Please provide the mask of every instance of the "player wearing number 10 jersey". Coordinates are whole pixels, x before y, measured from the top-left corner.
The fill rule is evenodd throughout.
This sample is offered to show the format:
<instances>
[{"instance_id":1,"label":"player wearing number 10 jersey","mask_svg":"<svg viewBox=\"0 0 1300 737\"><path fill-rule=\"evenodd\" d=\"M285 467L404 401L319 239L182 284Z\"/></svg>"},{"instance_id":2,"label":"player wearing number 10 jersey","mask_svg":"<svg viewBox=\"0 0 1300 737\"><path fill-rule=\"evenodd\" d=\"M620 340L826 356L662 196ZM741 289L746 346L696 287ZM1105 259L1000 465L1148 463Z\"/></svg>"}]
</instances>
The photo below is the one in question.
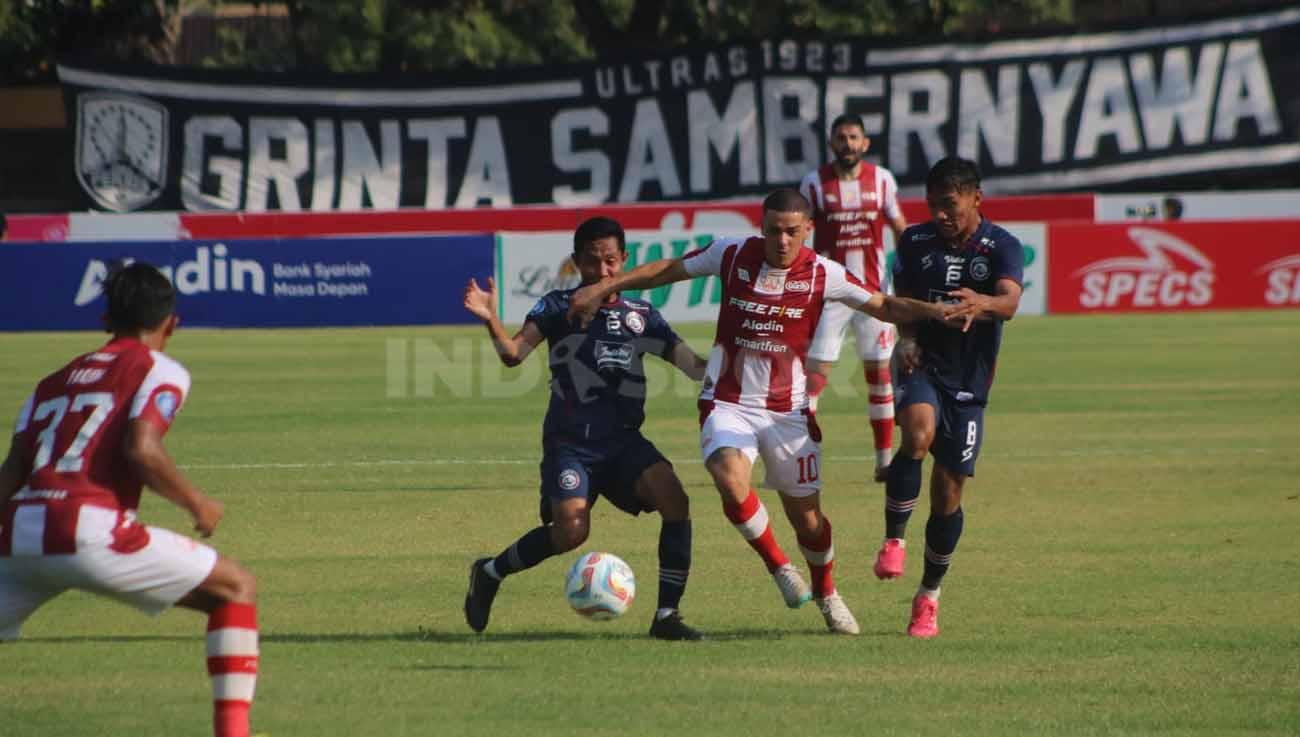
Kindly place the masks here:
<instances>
[{"instance_id":1,"label":"player wearing number 10 jersey","mask_svg":"<svg viewBox=\"0 0 1300 737\"><path fill-rule=\"evenodd\" d=\"M224 508L192 484L172 462L161 441L187 396L191 380L185 368L161 352L177 326L174 286L154 267L138 262L111 274L103 286L108 303L105 321L114 338L97 350L80 356L40 382L20 412L7 456L0 468L0 640L16 640L24 622L43 604L70 588L109 597L155 616L174 604L207 613L207 665L212 678L215 737L247 737L258 663L254 577L234 562L190 538L136 522L143 483L191 514L197 531L207 538L220 522Z\"/></svg>"},{"instance_id":2,"label":"player wearing number 10 jersey","mask_svg":"<svg viewBox=\"0 0 1300 737\"><path fill-rule=\"evenodd\" d=\"M831 573L834 557L830 524L820 509L820 432L808 407L806 362L809 347L826 303L838 301L887 321L940 319L960 309L869 292L841 266L802 246L811 229L810 203L794 189L780 189L763 201L763 237L720 240L683 258L653 262L579 290L571 300L570 314L590 316L608 295L624 289L649 288L702 275L719 275L724 290L714 343L701 395L702 455L722 499L725 514L764 561L789 607L796 607L815 596L830 632L856 635L860 627L836 590ZM765 508L749 485L753 461L761 454L767 470L766 486L777 490L813 577L812 591L775 541Z\"/></svg>"}]
</instances>

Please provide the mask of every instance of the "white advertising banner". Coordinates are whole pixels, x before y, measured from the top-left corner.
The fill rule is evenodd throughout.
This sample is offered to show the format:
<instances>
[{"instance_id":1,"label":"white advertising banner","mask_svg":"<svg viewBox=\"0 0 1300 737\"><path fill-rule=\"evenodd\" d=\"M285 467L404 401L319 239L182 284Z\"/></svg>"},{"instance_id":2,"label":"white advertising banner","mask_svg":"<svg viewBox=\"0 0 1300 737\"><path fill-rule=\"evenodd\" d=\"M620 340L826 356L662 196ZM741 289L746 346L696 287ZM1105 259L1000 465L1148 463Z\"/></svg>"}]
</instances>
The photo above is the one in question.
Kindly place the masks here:
<instances>
[{"instance_id":1,"label":"white advertising banner","mask_svg":"<svg viewBox=\"0 0 1300 737\"><path fill-rule=\"evenodd\" d=\"M1134 193L1096 196L1096 222L1169 221L1217 221L1289 219L1300 215L1300 189L1225 192Z\"/></svg>"},{"instance_id":2,"label":"white advertising banner","mask_svg":"<svg viewBox=\"0 0 1300 737\"><path fill-rule=\"evenodd\" d=\"M571 259L573 235L571 231L558 232L500 232L497 236L497 280L500 298L500 317L507 323L519 323L540 297L552 290L573 288L579 284L579 275ZM628 297L647 300L672 323L715 322L721 298L721 282L717 277L709 276L647 290L624 293ZM706 246L721 234L696 231L649 231L627 230L628 270L649 261L681 256L690 251Z\"/></svg>"},{"instance_id":3,"label":"white advertising banner","mask_svg":"<svg viewBox=\"0 0 1300 737\"><path fill-rule=\"evenodd\" d=\"M1041 315L1047 313L1048 229L1045 222L1010 222L998 224L1019 239L1024 249L1025 266L1024 271L1024 290L1017 315Z\"/></svg>"}]
</instances>

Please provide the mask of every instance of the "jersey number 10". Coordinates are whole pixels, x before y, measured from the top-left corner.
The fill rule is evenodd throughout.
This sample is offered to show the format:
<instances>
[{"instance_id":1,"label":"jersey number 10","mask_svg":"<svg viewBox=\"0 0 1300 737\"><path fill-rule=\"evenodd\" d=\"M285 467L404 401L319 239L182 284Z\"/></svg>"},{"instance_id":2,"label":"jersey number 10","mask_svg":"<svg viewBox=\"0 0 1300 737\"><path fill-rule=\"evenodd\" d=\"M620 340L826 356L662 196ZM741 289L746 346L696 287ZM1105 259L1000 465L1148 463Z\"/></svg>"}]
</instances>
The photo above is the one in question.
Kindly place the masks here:
<instances>
[{"instance_id":1,"label":"jersey number 10","mask_svg":"<svg viewBox=\"0 0 1300 737\"><path fill-rule=\"evenodd\" d=\"M813 453L806 456L797 458L799 471L797 483L801 484L810 483L818 480L819 474L819 470L818 465L819 461L817 453Z\"/></svg>"}]
</instances>

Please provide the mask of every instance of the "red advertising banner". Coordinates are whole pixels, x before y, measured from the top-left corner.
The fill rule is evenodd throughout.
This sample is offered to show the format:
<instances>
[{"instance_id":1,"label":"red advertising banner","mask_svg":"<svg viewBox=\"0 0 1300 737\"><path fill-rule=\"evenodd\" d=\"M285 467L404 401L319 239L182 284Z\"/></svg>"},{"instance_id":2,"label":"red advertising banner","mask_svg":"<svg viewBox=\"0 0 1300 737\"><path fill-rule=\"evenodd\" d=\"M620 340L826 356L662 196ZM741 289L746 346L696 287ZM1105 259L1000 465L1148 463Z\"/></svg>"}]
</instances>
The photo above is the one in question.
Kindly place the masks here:
<instances>
[{"instance_id":1,"label":"red advertising banner","mask_svg":"<svg viewBox=\"0 0 1300 737\"><path fill-rule=\"evenodd\" d=\"M306 212L215 213L169 212L117 214L85 213L10 216L8 240L23 241L272 238L323 237L349 235L570 231L584 219L599 214L618 219L627 230L706 230L724 234L747 234L761 225L761 199L708 202L608 205L567 208L547 206L434 210L417 209L320 213ZM983 212L994 221L1093 220L1094 196L1089 194L1055 195L990 197L984 200ZM901 204L910 223L921 222L929 218L923 199L903 199Z\"/></svg>"},{"instance_id":2,"label":"red advertising banner","mask_svg":"<svg viewBox=\"0 0 1300 737\"><path fill-rule=\"evenodd\" d=\"M1048 308L1051 313L1154 311L1178 311L1198 309L1259 308L1300 305L1300 220L1273 220L1265 221L1094 225L1074 224L1049 224L1049 253Z\"/></svg>"}]
</instances>

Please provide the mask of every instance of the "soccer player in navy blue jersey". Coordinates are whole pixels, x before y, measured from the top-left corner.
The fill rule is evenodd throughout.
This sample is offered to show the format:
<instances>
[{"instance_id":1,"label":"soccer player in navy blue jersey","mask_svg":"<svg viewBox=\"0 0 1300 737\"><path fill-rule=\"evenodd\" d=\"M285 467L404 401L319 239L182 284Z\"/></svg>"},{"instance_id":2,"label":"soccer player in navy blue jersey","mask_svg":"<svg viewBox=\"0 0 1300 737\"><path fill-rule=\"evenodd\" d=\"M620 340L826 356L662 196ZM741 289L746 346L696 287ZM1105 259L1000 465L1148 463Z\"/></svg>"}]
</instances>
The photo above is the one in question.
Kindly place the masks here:
<instances>
[{"instance_id":1,"label":"soccer player in navy blue jersey","mask_svg":"<svg viewBox=\"0 0 1300 737\"><path fill-rule=\"evenodd\" d=\"M901 236L893 274L896 294L931 301L961 302L967 317L964 325L935 321L899 326L900 339L895 352L897 418L903 442L889 469L886 484L885 537L873 570L880 579L895 579L903 574L906 526L920 491L922 462L928 453L935 457L930 482L931 512L926 527L925 567L920 587L913 601L908 634L926 639L938 635L937 614L941 582L948 569L963 527L962 494L966 480L973 475L984 434L983 417L994 375L1003 322L1015 316L1022 291L1024 257L1019 239L982 217L980 178L974 162L950 156L936 163L927 175L926 194L931 221L907 229Z\"/></svg>"},{"instance_id":2,"label":"soccer player in navy blue jersey","mask_svg":"<svg viewBox=\"0 0 1300 737\"><path fill-rule=\"evenodd\" d=\"M707 363L692 350L649 303L612 295L585 326L566 317L574 289L552 291L541 298L527 315L523 327L511 338L498 318L496 285L490 277L485 291L471 279L463 295L466 309L485 322L501 361L509 367L519 365L544 339L548 344L552 394L543 427L543 458L541 464L541 525L529 531L494 558L481 558L472 565L464 608L467 622L476 633L486 629L492 603L503 578L582 545L589 535L591 507L600 495L628 514L657 510L662 518L659 546L659 599L649 635L664 640L699 640L700 633L683 622L679 610L691 564L691 529L688 499L669 461L641 434L646 394L642 355L650 353L670 362L695 381L703 378ZM627 260L624 231L616 221L598 216L582 223L575 232L573 258L585 286L621 273Z\"/></svg>"}]
</instances>

